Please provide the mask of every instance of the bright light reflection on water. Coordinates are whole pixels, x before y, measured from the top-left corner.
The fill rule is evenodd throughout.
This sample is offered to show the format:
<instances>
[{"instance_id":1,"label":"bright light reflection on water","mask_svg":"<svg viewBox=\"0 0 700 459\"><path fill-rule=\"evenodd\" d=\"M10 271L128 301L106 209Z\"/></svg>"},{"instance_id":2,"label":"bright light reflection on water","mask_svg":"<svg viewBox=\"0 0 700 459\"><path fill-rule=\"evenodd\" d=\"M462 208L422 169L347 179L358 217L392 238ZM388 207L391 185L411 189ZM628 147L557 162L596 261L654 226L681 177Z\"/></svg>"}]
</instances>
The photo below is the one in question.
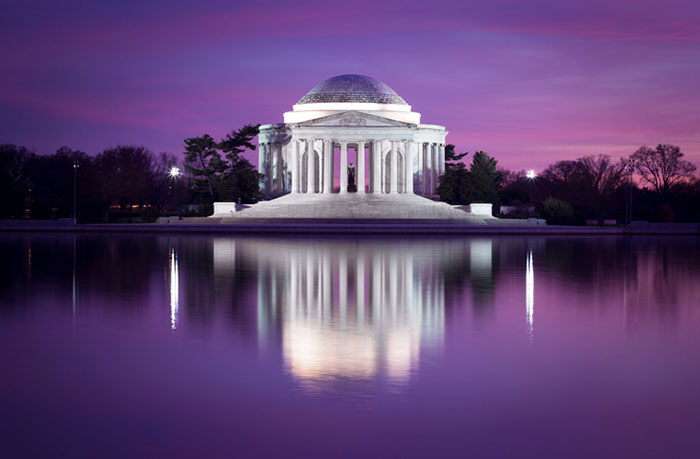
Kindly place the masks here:
<instances>
[{"instance_id":1,"label":"bright light reflection on water","mask_svg":"<svg viewBox=\"0 0 700 459\"><path fill-rule=\"evenodd\" d=\"M103 455L106 445L120 445L114 456L313 456L488 457L532 455L543 457L699 457L700 449L694 427L700 424L700 282L699 238L525 237L424 238L243 238L184 236L4 235L0 240L3 255L0 276L0 395L2 444L9 457L53 455L57 450L75 458Z\"/></svg>"}]
</instances>

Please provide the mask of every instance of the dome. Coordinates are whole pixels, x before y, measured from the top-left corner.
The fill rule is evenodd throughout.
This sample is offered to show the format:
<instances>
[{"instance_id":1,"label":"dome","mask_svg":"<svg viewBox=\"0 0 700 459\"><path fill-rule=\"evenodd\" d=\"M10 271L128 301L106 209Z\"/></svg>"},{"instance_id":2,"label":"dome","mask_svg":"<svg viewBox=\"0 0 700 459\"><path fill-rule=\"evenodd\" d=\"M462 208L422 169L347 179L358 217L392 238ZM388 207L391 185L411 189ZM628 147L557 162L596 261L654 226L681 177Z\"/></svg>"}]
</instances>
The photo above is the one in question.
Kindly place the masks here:
<instances>
[{"instance_id":1,"label":"dome","mask_svg":"<svg viewBox=\"0 0 700 459\"><path fill-rule=\"evenodd\" d=\"M326 80L319 84L306 94L297 104L332 103L370 103L400 105L408 105L403 98L398 95L387 85L371 77L360 75L347 74L336 76Z\"/></svg>"}]
</instances>

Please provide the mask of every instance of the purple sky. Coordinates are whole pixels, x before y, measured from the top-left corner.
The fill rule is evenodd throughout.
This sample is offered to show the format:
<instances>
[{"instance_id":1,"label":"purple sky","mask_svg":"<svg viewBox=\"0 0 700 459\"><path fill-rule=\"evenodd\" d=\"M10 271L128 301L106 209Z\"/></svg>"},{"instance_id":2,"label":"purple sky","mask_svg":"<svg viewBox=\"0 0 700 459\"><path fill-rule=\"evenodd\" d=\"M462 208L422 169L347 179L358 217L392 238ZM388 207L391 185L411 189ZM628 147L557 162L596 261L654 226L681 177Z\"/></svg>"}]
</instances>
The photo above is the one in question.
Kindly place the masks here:
<instances>
[{"instance_id":1,"label":"purple sky","mask_svg":"<svg viewBox=\"0 0 700 459\"><path fill-rule=\"evenodd\" d=\"M315 1L217 2L4 0L0 20L0 142L22 144L48 154L64 144L93 154L114 143L143 144L155 151L182 152L183 138L207 132L217 137L246 123L282 122L282 114L320 81L345 72L370 75L388 84L423 115L422 122L445 125L458 151L486 150L508 169L542 168L553 161L598 153L626 156L641 144L674 143L700 166L700 4L697 0L679 1L502 1Z\"/></svg>"}]
</instances>

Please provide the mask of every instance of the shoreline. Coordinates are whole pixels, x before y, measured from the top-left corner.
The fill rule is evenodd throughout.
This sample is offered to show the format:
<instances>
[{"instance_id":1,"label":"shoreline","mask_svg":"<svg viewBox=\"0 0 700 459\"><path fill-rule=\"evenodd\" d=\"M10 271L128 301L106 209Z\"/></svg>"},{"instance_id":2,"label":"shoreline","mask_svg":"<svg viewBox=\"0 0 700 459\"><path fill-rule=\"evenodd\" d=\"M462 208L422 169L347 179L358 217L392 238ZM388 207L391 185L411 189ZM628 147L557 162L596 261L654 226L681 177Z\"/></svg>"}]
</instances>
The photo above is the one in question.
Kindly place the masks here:
<instances>
[{"instance_id":1,"label":"shoreline","mask_svg":"<svg viewBox=\"0 0 700 459\"><path fill-rule=\"evenodd\" d=\"M691 235L700 236L700 223L659 223L633 222L632 226L616 226L612 227L594 226L498 225L472 225L440 221L385 221L373 220L353 221L343 220L339 221L321 220L295 222L291 221L260 221L230 224L218 223L113 223L81 224L74 225L70 222L49 220L0 220L0 232L49 232L72 233L178 233L211 234L346 234L446 235L497 234L550 235Z\"/></svg>"}]
</instances>

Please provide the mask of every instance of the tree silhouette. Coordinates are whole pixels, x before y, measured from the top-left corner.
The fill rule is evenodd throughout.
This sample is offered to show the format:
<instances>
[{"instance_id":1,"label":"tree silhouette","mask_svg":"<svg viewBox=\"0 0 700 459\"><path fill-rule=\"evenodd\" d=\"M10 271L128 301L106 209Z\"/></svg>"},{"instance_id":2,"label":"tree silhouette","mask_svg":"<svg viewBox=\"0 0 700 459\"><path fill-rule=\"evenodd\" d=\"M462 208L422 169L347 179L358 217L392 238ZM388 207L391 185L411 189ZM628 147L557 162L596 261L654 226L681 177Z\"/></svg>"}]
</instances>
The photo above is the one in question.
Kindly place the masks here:
<instances>
[{"instance_id":1,"label":"tree silhouette","mask_svg":"<svg viewBox=\"0 0 700 459\"><path fill-rule=\"evenodd\" d=\"M248 150L254 150L255 146L252 142L253 138L257 136L259 132L259 124L256 125L248 124L237 130L233 130L225 136L219 144L219 148L224 152L225 157L229 162L229 169L234 170L240 165L250 164L247 159L242 157L242 153Z\"/></svg>"},{"instance_id":2,"label":"tree silhouette","mask_svg":"<svg viewBox=\"0 0 700 459\"><path fill-rule=\"evenodd\" d=\"M474 153L470 170L470 175L472 186L470 202L486 202L497 203L498 199L498 190L501 179L501 174L498 170L497 165L498 161L483 151L479 151Z\"/></svg>"},{"instance_id":3,"label":"tree silhouette","mask_svg":"<svg viewBox=\"0 0 700 459\"><path fill-rule=\"evenodd\" d=\"M468 155L468 152L458 153L455 152L455 145L451 144L447 144L445 147L445 166L446 170L453 168L458 168L460 164L464 164L457 162Z\"/></svg>"},{"instance_id":4,"label":"tree silhouette","mask_svg":"<svg viewBox=\"0 0 700 459\"><path fill-rule=\"evenodd\" d=\"M226 169L226 163L222 159L217 149L218 145L210 135L204 134L203 136L190 138L185 139L185 169L189 171L193 177L193 188L196 193L208 193L211 200L215 200L214 183L214 179Z\"/></svg>"},{"instance_id":5,"label":"tree silhouette","mask_svg":"<svg viewBox=\"0 0 700 459\"><path fill-rule=\"evenodd\" d=\"M106 149L95 157L96 166L99 171L102 197L109 205L117 203L123 212L130 205L142 205L148 202L147 195L154 185L154 177L153 172L154 156L152 152L143 146L125 145L119 145L115 147Z\"/></svg>"},{"instance_id":6,"label":"tree silhouette","mask_svg":"<svg viewBox=\"0 0 700 459\"><path fill-rule=\"evenodd\" d=\"M31 166L32 160L35 154L24 147L10 144L2 144L0 147L0 217L19 217L23 216L26 203L31 185Z\"/></svg>"},{"instance_id":7,"label":"tree silhouette","mask_svg":"<svg viewBox=\"0 0 700 459\"><path fill-rule=\"evenodd\" d=\"M662 197L666 197L674 186L693 179L693 173L696 169L695 165L683 159L683 154L678 146L666 144L659 144L655 149L645 146L641 146L635 153L630 156L630 160L633 161L636 172L640 175L642 182L651 185L656 192Z\"/></svg>"},{"instance_id":8,"label":"tree silhouette","mask_svg":"<svg viewBox=\"0 0 700 459\"><path fill-rule=\"evenodd\" d=\"M601 154L597 156L585 156L577 160L578 168L583 175L582 180L584 187L580 190L584 195L583 197L592 208L596 210L597 217L600 222L605 218L605 214L612 202L619 187L628 184L624 179L626 173L625 168L625 164L621 162L614 163L609 155Z\"/></svg>"}]
</instances>

